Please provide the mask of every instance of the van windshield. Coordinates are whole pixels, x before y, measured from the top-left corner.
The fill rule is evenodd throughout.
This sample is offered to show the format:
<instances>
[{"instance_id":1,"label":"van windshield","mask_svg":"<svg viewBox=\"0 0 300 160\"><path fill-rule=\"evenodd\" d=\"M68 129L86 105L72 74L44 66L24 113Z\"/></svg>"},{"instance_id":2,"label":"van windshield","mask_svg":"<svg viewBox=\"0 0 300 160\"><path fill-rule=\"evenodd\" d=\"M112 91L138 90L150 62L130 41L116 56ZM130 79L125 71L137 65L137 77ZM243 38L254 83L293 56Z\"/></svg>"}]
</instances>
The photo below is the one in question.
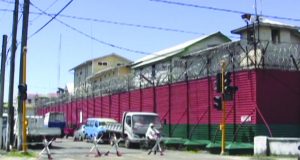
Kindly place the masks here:
<instances>
[{"instance_id":1,"label":"van windshield","mask_svg":"<svg viewBox=\"0 0 300 160\"><path fill-rule=\"evenodd\" d=\"M136 128L137 127L142 127L147 126L147 128L149 124L152 123L157 127L160 128L161 126L159 117L155 115L134 115L132 118L133 122L133 126Z\"/></svg>"}]
</instances>

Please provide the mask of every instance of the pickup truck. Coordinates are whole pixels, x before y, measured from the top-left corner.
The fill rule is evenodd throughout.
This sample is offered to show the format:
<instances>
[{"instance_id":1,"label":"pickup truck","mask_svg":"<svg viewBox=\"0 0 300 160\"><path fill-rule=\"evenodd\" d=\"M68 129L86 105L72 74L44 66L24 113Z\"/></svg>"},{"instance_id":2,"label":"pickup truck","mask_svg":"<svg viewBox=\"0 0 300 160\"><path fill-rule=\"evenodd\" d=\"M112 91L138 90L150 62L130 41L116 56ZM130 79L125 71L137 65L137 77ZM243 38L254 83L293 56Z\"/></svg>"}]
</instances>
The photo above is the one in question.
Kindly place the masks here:
<instances>
[{"instance_id":1,"label":"pickup truck","mask_svg":"<svg viewBox=\"0 0 300 160\"><path fill-rule=\"evenodd\" d=\"M54 139L60 137L61 133L61 129L59 128L51 127L53 128L45 127L44 124L44 120L42 116L27 116L28 125L27 130L27 143L30 145L42 144L44 137L48 140ZM18 136L18 133L16 129L15 131L15 135ZM16 124L17 126L17 123Z\"/></svg>"},{"instance_id":2,"label":"pickup truck","mask_svg":"<svg viewBox=\"0 0 300 160\"><path fill-rule=\"evenodd\" d=\"M162 129L162 124L161 126L159 115L155 113L149 112L125 112L123 113L122 122L120 123L114 123L108 124L104 127L106 127L106 133L104 134L116 134L118 138L119 137L123 137L125 145L126 148L130 148L134 145L140 145L141 142L146 140L145 135L150 123L153 123L156 129L158 129L161 133Z\"/></svg>"},{"instance_id":3,"label":"pickup truck","mask_svg":"<svg viewBox=\"0 0 300 160\"><path fill-rule=\"evenodd\" d=\"M45 114L44 121L44 125L49 128L60 128L61 130L61 136L60 136L61 138L64 137L64 128L66 127L66 123L65 114L62 112L49 112Z\"/></svg>"}]
</instances>

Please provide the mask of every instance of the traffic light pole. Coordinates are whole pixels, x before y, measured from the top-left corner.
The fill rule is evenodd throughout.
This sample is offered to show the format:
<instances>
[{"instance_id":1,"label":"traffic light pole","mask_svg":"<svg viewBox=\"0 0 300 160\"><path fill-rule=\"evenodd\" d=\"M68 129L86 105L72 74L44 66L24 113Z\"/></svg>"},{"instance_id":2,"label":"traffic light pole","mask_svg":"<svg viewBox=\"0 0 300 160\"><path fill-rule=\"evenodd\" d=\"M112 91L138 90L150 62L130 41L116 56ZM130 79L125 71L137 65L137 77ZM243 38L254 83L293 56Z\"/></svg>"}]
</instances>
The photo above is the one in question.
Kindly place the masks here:
<instances>
[{"instance_id":1,"label":"traffic light pole","mask_svg":"<svg viewBox=\"0 0 300 160\"><path fill-rule=\"evenodd\" d=\"M28 124L28 121L26 117L26 100L22 100L22 105L23 113L22 117L23 121L23 135L22 133L23 137L23 141L22 145L23 145L22 147L24 152L27 152L27 136L26 132ZM27 53L27 49L25 46L23 49L23 83L26 84L26 63Z\"/></svg>"},{"instance_id":2,"label":"traffic light pole","mask_svg":"<svg viewBox=\"0 0 300 160\"><path fill-rule=\"evenodd\" d=\"M224 155L225 151L226 141L226 105L224 99L225 101L225 96L224 81L226 66L228 66L224 63L222 63L222 112L223 110L222 117L222 122L220 126L220 128L222 132L221 150L221 155Z\"/></svg>"},{"instance_id":3,"label":"traffic light pole","mask_svg":"<svg viewBox=\"0 0 300 160\"><path fill-rule=\"evenodd\" d=\"M21 48L20 61L19 82L19 87L18 108L18 117L22 117L23 118L18 118L19 120L19 125L18 132L19 130L18 143L18 149L20 150L22 145L23 152L27 152L27 136L26 132L27 128L26 109L27 90L26 79L26 63L27 45L28 25L29 16L29 12L30 0L24 0L23 13L23 24L22 31Z\"/></svg>"}]
</instances>

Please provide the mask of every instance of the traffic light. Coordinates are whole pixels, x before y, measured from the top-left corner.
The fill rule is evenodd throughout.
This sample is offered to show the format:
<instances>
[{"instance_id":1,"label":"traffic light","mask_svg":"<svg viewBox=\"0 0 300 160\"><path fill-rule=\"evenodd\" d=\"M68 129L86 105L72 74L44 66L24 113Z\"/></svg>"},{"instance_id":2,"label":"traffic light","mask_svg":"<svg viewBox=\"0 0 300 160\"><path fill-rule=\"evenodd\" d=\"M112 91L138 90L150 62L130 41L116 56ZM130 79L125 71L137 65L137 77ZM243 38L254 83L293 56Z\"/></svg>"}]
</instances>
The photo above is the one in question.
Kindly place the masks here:
<instances>
[{"instance_id":1,"label":"traffic light","mask_svg":"<svg viewBox=\"0 0 300 160\"><path fill-rule=\"evenodd\" d=\"M214 88L217 93L221 93L222 91L222 74L221 73L217 73L215 81L215 87Z\"/></svg>"},{"instance_id":2,"label":"traffic light","mask_svg":"<svg viewBox=\"0 0 300 160\"><path fill-rule=\"evenodd\" d=\"M222 98L219 96L215 96L214 99L214 108L218 110L222 110Z\"/></svg>"},{"instance_id":3,"label":"traffic light","mask_svg":"<svg viewBox=\"0 0 300 160\"><path fill-rule=\"evenodd\" d=\"M23 83L21 84L19 84L18 89L19 89L20 99L22 100L26 100L27 98L27 85Z\"/></svg>"},{"instance_id":4,"label":"traffic light","mask_svg":"<svg viewBox=\"0 0 300 160\"><path fill-rule=\"evenodd\" d=\"M232 80L231 79L231 72L225 72L224 75L224 92L227 93L230 91L231 86L230 85Z\"/></svg>"},{"instance_id":5,"label":"traffic light","mask_svg":"<svg viewBox=\"0 0 300 160\"><path fill-rule=\"evenodd\" d=\"M231 86L231 81L232 83L231 76L231 72L225 72L224 77L224 93L227 94L234 94L238 89L238 87L236 86Z\"/></svg>"}]
</instances>

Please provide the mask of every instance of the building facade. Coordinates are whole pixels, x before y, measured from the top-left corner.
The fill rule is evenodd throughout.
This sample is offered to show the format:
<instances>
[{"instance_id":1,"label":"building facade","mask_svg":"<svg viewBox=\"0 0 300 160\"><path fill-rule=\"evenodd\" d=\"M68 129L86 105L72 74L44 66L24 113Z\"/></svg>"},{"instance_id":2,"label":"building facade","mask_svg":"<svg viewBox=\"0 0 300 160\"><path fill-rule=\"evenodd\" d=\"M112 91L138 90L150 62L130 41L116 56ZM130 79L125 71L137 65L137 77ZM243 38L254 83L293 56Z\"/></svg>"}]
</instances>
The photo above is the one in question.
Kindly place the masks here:
<instances>
[{"instance_id":1,"label":"building facade","mask_svg":"<svg viewBox=\"0 0 300 160\"><path fill-rule=\"evenodd\" d=\"M129 67L128 69L128 65L133 62L121 56L114 53L107 55L86 61L71 69L72 70L74 70L74 88L75 94L81 92L87 92L92 89L97 88L98 84L102 81L116 76L125 75L131 72Z\"/></svg>"},{"instance_id":2,"label":"building facade","mask_svg":"<svg viewBox=\"0 0 300 160\"><path fill-rule=\"evenodd\" d=\"M222 43L216 46L209 46L197 49L177 57L175 61L172 56L188 50L194 43L185 46L181 45L170 52L165 52L160 56L156 54L134 63L135 72L139 72L136 76L125 81L118 81L123 90L119 92L112 92L118 85L104 85L100 87L110 86L109 90L98 96L92 96L81 99L75 99L60 105L56 104L40 106L39 114L43 114L49 111L66 111L69 123L78 124L82 112L82 119L84 120L90 117L109 117L120 121L124 111L146 111L157 112L164 123L164 133L169 136L193 139L208 140L214 142L220 140L221 135L219 129L222 118L222 112L214 108L214 97L220 95L214 89L215 75L221 71L220 62L228 63L226 71L232 72L232 84L239 88L232 100L226 102L227 109L225 113L227 126L226 136L228 141L235 141L252 143L255 135L264 135L280 137L299 137L300 133L299 97L300 89L299 77L300 47L297 27L266 21L254 22L232 32L242 36L241 41ZM248 29L251 25L256 27L251 29L259 34L251 36ZM155 81L155 85L145 85L142 83L151 83ZM277 31L272 31L275 27Z\"/></svg>"}]
</instances>

